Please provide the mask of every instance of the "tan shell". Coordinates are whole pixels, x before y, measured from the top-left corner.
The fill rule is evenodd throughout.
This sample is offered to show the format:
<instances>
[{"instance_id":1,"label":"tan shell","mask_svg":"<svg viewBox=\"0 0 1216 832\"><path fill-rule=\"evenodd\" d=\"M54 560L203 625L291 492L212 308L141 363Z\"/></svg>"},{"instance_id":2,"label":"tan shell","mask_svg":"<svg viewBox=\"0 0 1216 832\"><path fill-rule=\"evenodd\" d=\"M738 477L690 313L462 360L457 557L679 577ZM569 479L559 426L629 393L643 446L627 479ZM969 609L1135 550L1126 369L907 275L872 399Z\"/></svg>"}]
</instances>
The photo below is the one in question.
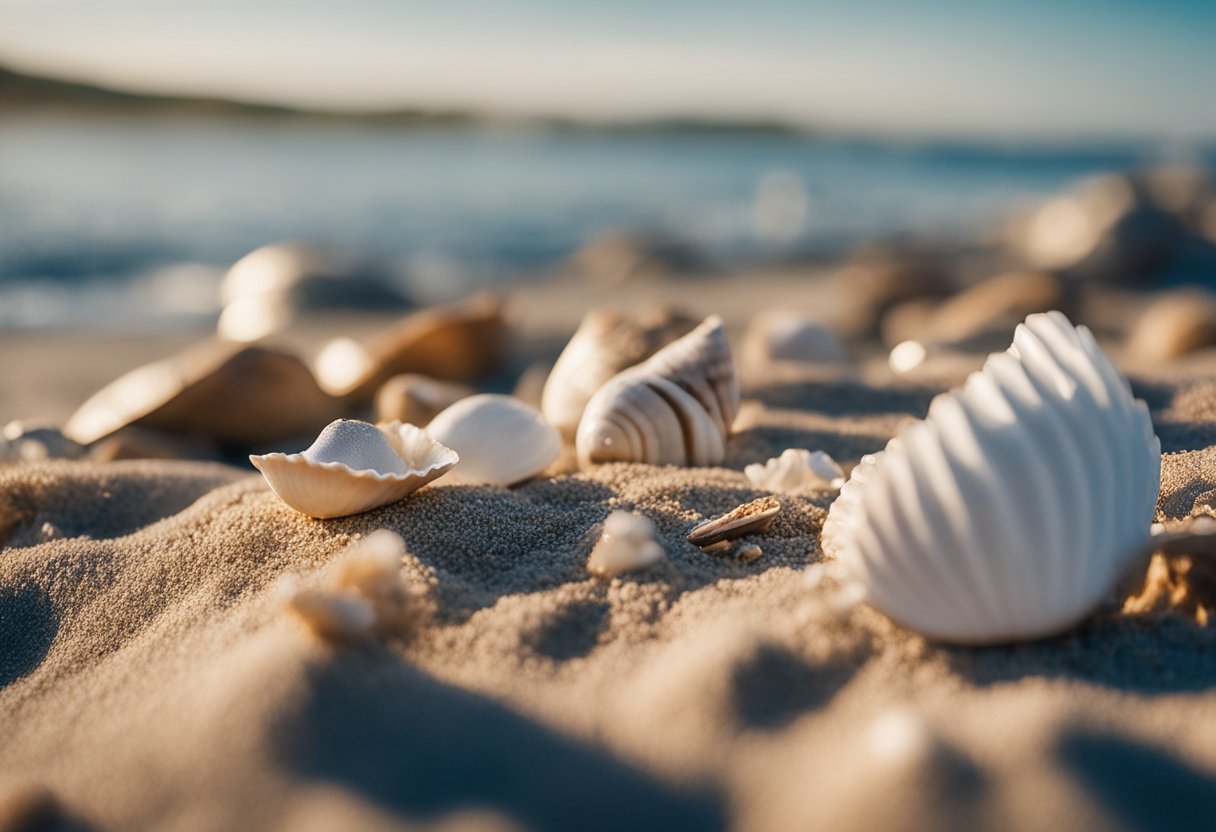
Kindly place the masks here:
<instances>
[{"instance_id":1,"label":"tan shell","mask_svg":"<svg viewBox=\"0 0 1216 832\"><path fill-rule=\"evenodd\" d=\"M376 392L375 409L377 422L395 421L423 426L445 409L461 399L474 395L477 391L468 385L452 382L447 382L416 374L403 374L390 379Z\"/></svg>"},{"instance_id":2,"label":"tan shell","mask_svg":"<svg viewBox=\"0 0 1216 832\"><path fill-rule=\"evenodd\" d=\"M250 461L260 470L275 493L292 508L316 518L334 518L360 513L397 501L449 471L459 460L457 453L438 442L417 427L394 422L376 426L352 420L337 420L326 427L312 446L302 452L288 455L276 453L250 457Z\"/></svg>"},{"instance_id":3,"label":"tan shell","mask_svg":"<svg viewBox=\"0 0 1216 832\"><path fill-rule=\"evenodd\" d=\"M739 386L734 364L721 317L711 316L689 333L665 347L645 362L616 375L591 398L581 420L575 441L581 466L620 461L699 466L721 463L725 453L725 442L739 407Z\"/></svg>"},{"instance_id":4,"label":"tan shell","mask_svg":"<svg viewBox=\"0 0 1216 832\"><path fill-rule=\"evenodd\" d=\"M694 527L687 535L688 541L702 548L749 534L762 532L771 524L781 507L779 502L771 497L765 497L742 505L723 515L703 521Z\"/></svg>"},{"instance_id":5,"label":"tan shell","mask_svg":"<svg viewBox=\"0 0 1216 832\"><path fill-rule=\"evenodd\" d=\"M206 438L225 446L250 447L314 433L339 414L339 403L319 388L309 368L294 355L264 347L240 345L218 341L201 344L178 355L128 372L89 398L68 421L63 433L77 442L88 445L128 425Z\"/></svg>"},{"instance_id":6,"label":"tan shell","mask_svg":"<svg viewBox=\"0 0 1216 832\"><path fill-rule=\"evenodd\" d=\"M647 359L664 346L690 330L695 321L665 309L650 310L633 319L612 309L601 308L588 312L549 373L542 395L541 409L547 421L568 438L573 439L586 404L603 385L618 373Z\"/></svg>"},{"instance_id":7,"label":"tan shell","mask_svg":"<svg viewBox=\"0 0 1216 832\"><path fill-rule=\"evenodd\" d=\"M324 349L315 362L318 380L324 389L352 404L358 405L370 402L381 385L394 376L409 373L419 374L442 380L468 382L493 373L501 364L506 329L499 301L487 296L481 296L459 304L427 310L409 315L396 325L361 344L348 339L340 339Z\"/></svg>"},{"instance_id":8,"label":"tan shell","mask_svg":"<svg viewBox=\"0 0 1216 832\"><path fill-rule=\"evenodd\" d=\"M1151 302L1141 315L1131 333L1128 344L1129 351L1136 359L1150 362L1170 360L1216 343L1216 293L1197 287L1167 292Z\"/></svg>"}]
</instances>

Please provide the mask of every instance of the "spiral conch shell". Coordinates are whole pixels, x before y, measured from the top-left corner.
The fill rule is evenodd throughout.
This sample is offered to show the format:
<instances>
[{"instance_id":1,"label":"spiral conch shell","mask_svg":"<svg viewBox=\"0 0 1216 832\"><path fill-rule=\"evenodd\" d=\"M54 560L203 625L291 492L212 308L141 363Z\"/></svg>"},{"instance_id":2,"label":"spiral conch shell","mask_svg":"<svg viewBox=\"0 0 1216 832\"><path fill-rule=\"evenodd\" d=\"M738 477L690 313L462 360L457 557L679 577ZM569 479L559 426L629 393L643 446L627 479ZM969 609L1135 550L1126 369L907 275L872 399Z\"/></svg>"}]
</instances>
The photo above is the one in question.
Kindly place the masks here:
<instances>
[{"instance_id":1,"label":"spiral conch shell","mask_svg":"<svg viewBox=\"0 0 1216 832\"><path fill-rule=\"evenodd\" d=\"M1148 538L1159 489L1160 449L1145 403L1134 399L1127 383L1104 356L1086 327L1075 327L1059 312L1032 315L1019 325L1009 351L993 355L962 387L935 398L925 420L906 426L882 451L861 461L831 508L823 529L822 544L865 588L868 602L902 624L940 641L977 644L1032 639L1060 632L1088 615L1111 589Z\"/></svg>"},{"instance_id":2,"label":"spiral conch shell","mask_svg":"<svg viewBox=\"0 0 1216 832\"><path fill-rule=\"evenodd\" d=\"M660 308L645 311L635 319L610 309L595 309L587 313L549 373L542 392L541 409L545 419L565 436L573 439L587 403L600 387L618 373L647 359L662 347L689 331L695 322L679 314Z\"/></svg>"},{"instance_id":3,"label":"spiral conch shell","mask_svg":"<svg viewBox=\"0 0 1216 832\"><path fill-rule=\"evenodd\" d=\"M740 392L734 363L721 318L715 315L707 318L691 332L663 348L646 361L615 376L590 399L579 425L576 444L580 466L619 461L698 466L719 464L725 455L725 442L739 406Z\"/></svg>"},{"instance_id":4,"label":"spiral conch shell","mask_svg":"<svg viewBox=\"0 0 1216 832\"><path fill-rule=\"evenodd\" d=\"M360 513L397 501L447 472L460 460L457 453L434 439L420 428L396 422L375 425L353 420L337 420L328 425L309 448L302 452L288 455L276 453L250 457L250 461L260 470L274 492L294 509L317 518L334 518Z\"/></svg>"}]
</instances>

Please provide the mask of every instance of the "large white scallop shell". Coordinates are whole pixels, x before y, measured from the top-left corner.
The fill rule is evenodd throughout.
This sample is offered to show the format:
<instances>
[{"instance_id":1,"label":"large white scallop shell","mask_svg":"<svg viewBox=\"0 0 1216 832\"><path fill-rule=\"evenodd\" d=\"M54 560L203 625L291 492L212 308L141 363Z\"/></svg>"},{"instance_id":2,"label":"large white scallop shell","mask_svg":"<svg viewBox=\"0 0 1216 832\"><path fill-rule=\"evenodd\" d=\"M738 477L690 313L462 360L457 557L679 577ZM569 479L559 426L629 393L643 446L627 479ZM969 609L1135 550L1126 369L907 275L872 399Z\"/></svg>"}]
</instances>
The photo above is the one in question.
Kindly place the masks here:
<instances>
[{"instance_id":1,"label":"large white scallop shell","mask_svg":"<svg viewBox=\"0 0 1216 832\"><path fill-rule=\"evenodd\" d=\"M576 442L580 465L586 467L598 463L621 461L700 466L719 464L725 455L725 442L739 407L740 391L734 363L721 318L715 315L705 319L696 329L663 348L648 360L613 377L590 399L579 425Z\"/></svg>"},{"instance_id":2,"label":"large white scallop shell","mask_svg":"<svg viewBox=\"0 0 1216 832\"><path fill-rule=\"evenodd\" d=\"M541 402L541 409L545 419L565 436L573 439L586 404L600 387L619 372L645 360L661 348L689 330L695 321L661 308L646 311L634 318L609 309L594 309L587 313L546 377Z\"/></svg>"},{"instance_id":3,"label":"large white scallop shell","mask_svg":"<svg viewBox=\"0 0 1216 832\"><path fill-rule=\"evenodd\" d=\"M935 398L925 420L908 425L879 453L861 460L833 505L823 529L823 545L865 588L869 602L898 622L937 640L976 644L1031 639L1062 631L1087 616L1110 590L1147 539L1159 489L1160 449L1145 403L1136 399L1085 327L1075 327L1059 312L1032 315L1018 327L1010 350L994 355L960 388Z\"/></svg>"},{"instance_id":4,"label":"large white scallop shell","mask_svg":"<svg viewBox=\"0 0 1216 832\"><path fill-rule=\"evenodd\" d=\"M249 458L277 495L296 510L317 518L334 518L360 513L397 501L447 472L459 461L459 456L416 426L392 422L377 426L354 420L337 420L328 425L307 450L292 454L273 453Z\"/></svg>"},{"instance_id":5,"label":"large white scallop shell","mask_svg":"<svg viewBox=\"0 0 1216 832\"><path fill-rule=\"evenodd\" d=\"M461 463L452 473L451 481L506 486L528 479L540 473L556 459L561 449L561 438L556 429L545 422L539 411L514 397L494 394L480 394L458 401L436 416L427 426L427 433L460 454Z\"/></svg>"}]
</instances>

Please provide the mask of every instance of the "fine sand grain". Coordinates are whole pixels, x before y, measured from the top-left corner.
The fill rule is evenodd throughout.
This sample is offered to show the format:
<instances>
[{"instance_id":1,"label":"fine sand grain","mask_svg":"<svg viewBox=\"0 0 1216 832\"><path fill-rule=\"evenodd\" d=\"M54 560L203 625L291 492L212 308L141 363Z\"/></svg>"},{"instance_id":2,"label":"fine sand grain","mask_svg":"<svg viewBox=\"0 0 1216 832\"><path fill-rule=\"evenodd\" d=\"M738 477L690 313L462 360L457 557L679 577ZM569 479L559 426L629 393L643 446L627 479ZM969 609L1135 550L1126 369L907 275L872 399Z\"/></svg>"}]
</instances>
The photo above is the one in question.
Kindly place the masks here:
<instances>
[{"instance_id":1,"label":"fine sand grain","mask_svg":"<svg viewBox=\"0 0 1216 832\"><path fill-rule=\"evenodd\" d=\"M847 468L882 445L903 420L923 415L936 388L871 386L837 377L798 375L752 381L724 468L694 470L613 464L584 475L565 470L513 489L435 485L391 506L340 521L313 521L284 507L258 475L232 467L186 462L49 463L0 468L0 687L0 811L46 813L88 829L514 829L1177 828L1186 818L1216 817L1216 632L1180 614L1121 615L1115 602L1074 632L1035 644L981 649L935 647L849 600L820 559L817 537L830 497L778 496L783 511L757 541L764 552L754 563L702 552L684 539L693 524L761 496L740 471L790 446L826 450ZM403 572L433 598L435 615L411 640L337 645L320 642L282 607L281 576L313 577L357 538L384 527L400 534L408 546ZM1161 515L1181 518L1216 478L1216 386L1193 375L1137 384L1149 399L1166 449ZM585 573L598 523L619 507L653 519L668 559L650 570L610 581Z\"/></svg>"}]
</instances>

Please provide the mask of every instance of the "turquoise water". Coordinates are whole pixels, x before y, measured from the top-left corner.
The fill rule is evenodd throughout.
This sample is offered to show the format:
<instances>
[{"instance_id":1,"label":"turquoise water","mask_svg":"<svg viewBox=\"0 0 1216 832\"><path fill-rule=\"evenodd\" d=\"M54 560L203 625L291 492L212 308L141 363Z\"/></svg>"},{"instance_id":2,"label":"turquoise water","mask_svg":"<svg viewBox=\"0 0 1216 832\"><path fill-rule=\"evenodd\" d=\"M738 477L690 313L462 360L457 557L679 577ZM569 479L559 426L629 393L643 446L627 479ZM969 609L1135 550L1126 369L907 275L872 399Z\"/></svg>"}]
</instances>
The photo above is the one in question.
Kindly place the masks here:
<instances>
[{"instance_id":1,"label":"turquoise water","mask_svg":"<svg viewBox=\"0 0 1216 832\"><path fill-rule=\"evenodd\" d=\"M98 322L155 322L213 313L215 283L223 268L252 248L275 240L309 238L340 245L388 264L415 293L432 299L546 268L598 233L613 229L647 229L678 237L727 262L744 262L839 250L858 239L899 232L965 240L983 233L1018 203L1048 194L1089 173L1129 167L1152 157L1147 151L1034 151L889 145L776 136L667 134L627 136L411 131L367 126L213 121L103 121L44 117L11 118L0 126L0 326L75 325ZM756 205L771 196L779 211L775 229Z\"/></svg>"}]
</instances>

